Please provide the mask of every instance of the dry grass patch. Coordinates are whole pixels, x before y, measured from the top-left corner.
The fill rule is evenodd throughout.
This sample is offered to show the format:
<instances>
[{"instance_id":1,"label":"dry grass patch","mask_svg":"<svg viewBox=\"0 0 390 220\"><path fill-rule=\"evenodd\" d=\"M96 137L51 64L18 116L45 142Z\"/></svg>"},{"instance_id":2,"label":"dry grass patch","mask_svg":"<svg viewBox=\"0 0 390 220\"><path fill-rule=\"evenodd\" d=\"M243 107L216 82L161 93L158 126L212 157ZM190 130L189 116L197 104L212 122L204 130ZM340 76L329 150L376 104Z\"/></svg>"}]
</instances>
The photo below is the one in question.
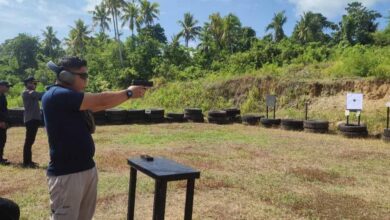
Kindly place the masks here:
<instances>
[{"instance_id":1,"label":"dry grass patch","mask_svg":"<svg viewBox=\"0 0 390 220\"><path fill-rule=\"evenodd\" d=\"M303 168L299 167L297 168L293 168L287 171L288 174L292 174L306 181L312 182L317 181L325 183L336 184L353 184L355 180L355 178L351 177L343 177L338 173L334 171L328 172L330 171L326 171L316 168Z\"/></svg>"},{"instance_id":2,"label":"dry grass patch","mask_svg":"<svg viewBox=\"0 0 390 220\"><path fill-rule=\"evenodd\" d=\"M96 144L96 153L95 158L99 172L98 201L95 220L119 220L126 219L129 170L126 159L144 154L160 157L165 157L192 167L201 171L201 177L196 182L193 219L197 220L212 219L362 219L389 219L390 207L389 169L390 165L390 146L378 140L350 140L334 135L321 135L244 126L238 124L222 126L186 123L178 124L103 126L98 128L94 137ZM26 169L14 165L8 167L0 166L0 195L15 200L21 207L23 219L47 219L49 215L49 203L45 171ZM140 173L137 183L136 208L136 219L152 219L154 180ZM166 219L183 219L184 207L186 181L172 183L168 184ZM15 128L10 130L5 154L14 164L18 164L22 157L22 147L25 128ZM47 137L41 128L32 152L34 160L45 167L48 162Z\"/></svg>"},{"instance_id":3,"label":"dry grass patch","mask_svg":"<svg viewBox=\"0 0 390 220\"><path fill-rule=\"evenodd\" d=\"M378 205L374 203L368 202L361 198L355 196L342 194L335 194L329 193L319 190L317 190L314 194L306 195L307 196L298 195L296 200L290 204L291 209L301 214L310 218L329 219L390 219L390 213L377 209Z\"/></svg>"},{"instance_id":4,"label":"dry grass patch","mask_svg":"<svg viewBox=\"0 0 390 220\"><path fill-rule=\"evenodd\" d=\"M390 160L390 156L384 153L372 151L362 151L353 150L349 151L343 151L343 152L339 154L339 158L345 159L358 160L375 159L386 160Z\"/></svg>"}]
</instances>

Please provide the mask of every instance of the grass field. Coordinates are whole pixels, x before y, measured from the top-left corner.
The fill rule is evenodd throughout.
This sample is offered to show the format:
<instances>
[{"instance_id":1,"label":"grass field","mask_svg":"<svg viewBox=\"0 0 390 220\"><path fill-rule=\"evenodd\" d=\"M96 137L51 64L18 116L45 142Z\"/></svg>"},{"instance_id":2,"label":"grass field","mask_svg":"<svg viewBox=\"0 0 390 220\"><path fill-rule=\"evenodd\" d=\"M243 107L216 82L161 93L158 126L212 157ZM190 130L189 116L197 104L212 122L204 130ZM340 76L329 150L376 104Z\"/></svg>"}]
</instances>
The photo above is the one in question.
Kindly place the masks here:
<instances>
[{"instance_id":1,"label":"grass field","mask_svg":"<svg viewBox=\"0 0 390 220\"><path fill-rule=\"evenodd\" d=\"M98 128L94 137L96 144L96 160L99 173L98 200L95 219L109 220L116 219L126 219L129 172L126 159L145 153L156 156L163 156L193 167L201 171L201 177L196 183L193 219L359 219L390 219L390 145L378 140L352 140L333 135L322 135L285 131L240 125L219 126L207 124L162 124L157 125L107 126ZM6 167L0 165L0 196L12 199L20 205L23 219L48 219L49 213L48 191L46 181L45 170L48 159L47 135L40 129L33 151L33 159L42 165L41 169L22 169L19 164L22 160L22 147L25 133L24 128L13 128L8 131L8 140L4 154L14 165ZM136 204L136 219L151 219L152 213L154 182L140 173L138 181ZM185 182L168 183L166 219L184 219Z\"/></svg>"}]
</instances>

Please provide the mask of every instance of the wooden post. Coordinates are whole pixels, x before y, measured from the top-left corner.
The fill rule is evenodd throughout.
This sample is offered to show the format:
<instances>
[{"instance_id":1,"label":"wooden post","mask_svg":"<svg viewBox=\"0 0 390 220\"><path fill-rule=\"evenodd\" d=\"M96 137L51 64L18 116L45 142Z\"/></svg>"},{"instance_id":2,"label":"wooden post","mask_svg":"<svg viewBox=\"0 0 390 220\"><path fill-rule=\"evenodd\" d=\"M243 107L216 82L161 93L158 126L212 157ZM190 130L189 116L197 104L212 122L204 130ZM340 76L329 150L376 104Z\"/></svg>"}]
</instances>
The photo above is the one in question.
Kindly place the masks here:
<instances>
[{"instance_id":1,"label":"wooden post","mask_svg":"<svg viewBox=\"0 0 390 220\"><path fill-rule=\"evenodd\" d=\"M390 107L387 107L387 127L385 128L389 129L389 123L390 111Z\"/></svg>"},{"instance_id":2,"label":"wooden post","mask_svg":"<svg viewBox=\"0 0 390 220\"><path fill-rule=\"evenodd\" d=\"M305 102L305 120L308 120L308 104L309 103Z\"/></svg>"},{"instance_id":3,"label":"wooden post","mask_svg":"<svg viewBox=\"0 0 390 220\"><path fill-rule=\"evenodd\" d=\"M273 117L275 120L276 116L276 105L274 105L273 112Z\"/></svg>"}]
</instances>

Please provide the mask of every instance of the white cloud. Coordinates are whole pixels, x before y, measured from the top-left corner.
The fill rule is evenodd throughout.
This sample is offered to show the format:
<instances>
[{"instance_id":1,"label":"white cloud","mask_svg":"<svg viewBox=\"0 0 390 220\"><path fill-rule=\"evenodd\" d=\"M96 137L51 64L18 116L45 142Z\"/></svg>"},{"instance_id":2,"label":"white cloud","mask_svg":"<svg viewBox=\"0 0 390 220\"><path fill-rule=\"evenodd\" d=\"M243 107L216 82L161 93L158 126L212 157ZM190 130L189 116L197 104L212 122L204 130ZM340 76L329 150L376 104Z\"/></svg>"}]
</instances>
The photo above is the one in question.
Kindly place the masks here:
<instances>
[{"instance_id":1,"label":"white cloud","mask_svg":"<svg viewBox=\"0 0 390 220\"><path fill-rule=\"evenodd\" d=\"M5 28L0 28L0 43L7 39L15 36L19 33L23 33L24 32L40 36L46 26L52 26L58 33L60 38L66 35L69 29L69 26L74 25L74 21L79 18L83 18L86 14L85 12L79 9L72 3L63 3L46 0L31 0L27 1L23 0L0 0L0 26Z\"/></svg>"},{"instance_id":2,"label":"white cloud","mask_svg":"<svg viewBox=\"0 0 390 220\"><path fill-rule=\"evenodd\" d=\"M299 15L306 11L308 11L319 12L328 17L332 18L342 14L347 6L347 4L355 1L357 0L287 0L291 3L295 5L297 15ZM364 6L369 7L370 7L376 4L376 3L390 1L388 0L359 0L359 2L363 3Z\"/></svg>"},{"instance_id":3,"label":"white cloud","mask_svg":"<svg viewBox=\"0 0 390 220\"><path fill-rule=\"evenodd\" d=\"M85 8L83 9L86 11L90 11L94 10L95 6L100 4L102 1L103 0L86 0L87 3Z\"/></svg>"},{"instance_id":4,"label":"white cloud","mask_svg":"<svg viewBox=\"0 0 390 220\"><path fill-rule=\"evenodd\" d=\"M13 0L0 0L0 6L8 6L14 2ZM16 0L17 3L21 3L25 0Z\"/></svg>"}]
</instances>

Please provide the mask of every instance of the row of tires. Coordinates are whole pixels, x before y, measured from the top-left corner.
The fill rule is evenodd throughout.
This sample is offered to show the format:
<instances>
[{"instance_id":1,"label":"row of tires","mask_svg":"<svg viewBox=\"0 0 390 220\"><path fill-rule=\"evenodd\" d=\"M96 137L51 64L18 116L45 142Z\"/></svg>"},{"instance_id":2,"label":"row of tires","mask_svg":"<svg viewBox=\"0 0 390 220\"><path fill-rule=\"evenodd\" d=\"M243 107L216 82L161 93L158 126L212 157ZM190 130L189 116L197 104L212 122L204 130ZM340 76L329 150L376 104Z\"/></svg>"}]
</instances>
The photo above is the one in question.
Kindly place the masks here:
<instances>
[{"instance_id":1,"label":"row of tires","mask_svg":"<svg viewBox=\"0 0 390 220\"><path fill-rule=\"evenodd\" d=\"M190 122L201 123L205 122L205 116L200 108L186 108L183 113L165 113L165 109L131 110L111 109L99 112L93 113L96 125L116 125L142 123L171 123ZM228 109L208 111L207 120L209 123L220 124L242 123L248 125L260 125L266 128L280 128L286 130L305 131L315 133L329 133L329 121L313 120L277 119L265 118L264 116L254 115L245 115L241 116L240 110L236 108L228 108ZM344 124L339 124L338 129L342 135L352 138L363 138L368 136L367 125ZM23 116L24 108L9 109L9 118L11 126L19 126L23 125ZM386 141L390 141L390 129L385 129L382 137Z\"/></svg>"},{"instance_id":2,"label":"row of tires","mask_svg":"<svg viewBox=\"0 0 390 220\"><path fill-rule=\"evenodd\" d=\"M243 123L250 125L260 125L266 128L280 128L284 130L288 130L303 131L314 133L329 133L329 122L320 120L307 120L283 119L274 119L266 118L263 116L247 115L242 117ZM342 123L338 125L338 129L343 136L351 138L364 138L368 136L368 130L366 125L359 125ZM390 141L390 130L386 128L383 135L383 139L386 141Z\"/></svg>"},{"instance_id":3,"label":"row of tires","mask_svg":"<svg viewBox=\"0 0 390 220\"><path fill-rule=\"evenodd\" d=\"M179 122L192 122L201 123L205 122L205 117L201 109L195 108L188 108L184 109L184 113L165 113L164 109L133 110L126 110L112 109L100 112L94 113L95 122L99 125L110 124L117 124L140 123L148 123ZM239 116L241 111L237 109L225 109L227 110L215 111L210 111L207 118L210 123L225 124L237 122L241 122Z\"/></svg>"}]
</instances>

